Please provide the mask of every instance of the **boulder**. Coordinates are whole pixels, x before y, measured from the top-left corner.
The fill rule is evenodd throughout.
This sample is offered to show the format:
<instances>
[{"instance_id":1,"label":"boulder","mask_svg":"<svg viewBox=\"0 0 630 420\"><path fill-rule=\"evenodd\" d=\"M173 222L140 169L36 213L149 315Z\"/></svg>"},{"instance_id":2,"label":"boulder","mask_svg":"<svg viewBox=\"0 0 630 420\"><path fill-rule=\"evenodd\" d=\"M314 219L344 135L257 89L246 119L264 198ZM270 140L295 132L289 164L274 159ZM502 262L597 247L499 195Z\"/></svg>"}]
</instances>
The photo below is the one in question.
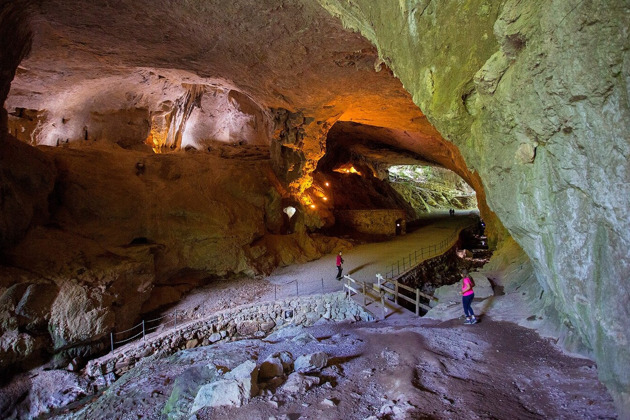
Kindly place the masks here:
<instances>
[{"instance_id":1,"label":"boulder","mask_svg":"<svg viewBox=\"0 0 630 420\"><path fill-rule=\"evenodd\" d=\"M201 387L217 379L221 375L213 364L200 367L192 367L186 370L176 378L171 394L163 408L162 413L168 416L168 418L180 418L185 417L191 404L196 398Z\"/></svg>"},{"instance_id":2,"label":"boulder","mask_svg":"<svg viewBox=\"0 0 630 420\"><path fill-rule=\"evenodd\" d=\"M298 344L303 345L305 345L310 342L317 341L317 339L311 334L307 332L304 332L294 337L291 341Z\"/></svg>"},{"instance_id":3,"label":"boulder","mask_svg":"<svg viewBox=\"0 0 630 420\"><path fill-rule=\"evenodd\" d=\"M225 379L231 380L235 380L239 385L247 396L249 398L255 396L258 392L257 384L258 376L258 369L255 362L250 360L243 363L224 375Z\"/></svg>"},{"instance_id":4,"label":"boulder","mask_svg":"<svg viewBox=\"0 0 630 420\"><path fill-rule=\"evenodd\" d=\"M239 385L238 381L222 379L212 383L202 386L199 390L196 396L191 409L191 414L205 407L234 406L239 407L249 398Z\"/></svg>"},{"instance_id":5,"label":"boulder","mask_svg":"<svg viewBox=\"0 0 630 420\"><path fill-rule=\"evenodd\" d=\"M328 361L328 357L326 353L322 352L316 352L298 357L295 361L294 365L294 369L296 372L307 373L318 371L326 366Z\"/></svg>"},{"instance_id":6,"label":"boulder","mask_svg":"<svg viewBox=\"0 0 630 420\"><path fill-rule=\"evenodd\" d=\"M260 367L258 376L260 380L266 380L283 375L284 371L283 363L280 358L276 357L270 356L262 363Z\"/></svg>"},{"instance_id":7,"label":"boulder","mask_svg":"<svg viewBox=\"0 0 630 420\"><path fill-rule=\"evenodd\" d=\"M196 396L191 409L191 414L204 407L232 406L239 407L257 394L258 390L256 383L257 381L258 371L256 365L253 361L246 361L231 371L225 374L222 378L201 387Z\"/></svg>"},{"instance_id":8,"label":"boulder","mask_svg":"<svg viewBox=\"0 0 630 420\"><path fill-rule=\"evenodd\" d=\"M291 353L287 351L283 351L274 355L280 359L282 363L284 372L287 373L291 371L293 366L294 361L293 357Z\"/></svg>"},{"instance_id":9,"label":"boulder","mask_svg":"<svg viewBox=\"0 0 630 420\"><path fill-rule=\"evenodd\" d=\"M293 372L288 378L286 382L281 389L285 392L289 394L302 394L310 389L314 386L320 384L320 378L312 376L308 376L298 372Z\"/></svg>"}]
</instances>

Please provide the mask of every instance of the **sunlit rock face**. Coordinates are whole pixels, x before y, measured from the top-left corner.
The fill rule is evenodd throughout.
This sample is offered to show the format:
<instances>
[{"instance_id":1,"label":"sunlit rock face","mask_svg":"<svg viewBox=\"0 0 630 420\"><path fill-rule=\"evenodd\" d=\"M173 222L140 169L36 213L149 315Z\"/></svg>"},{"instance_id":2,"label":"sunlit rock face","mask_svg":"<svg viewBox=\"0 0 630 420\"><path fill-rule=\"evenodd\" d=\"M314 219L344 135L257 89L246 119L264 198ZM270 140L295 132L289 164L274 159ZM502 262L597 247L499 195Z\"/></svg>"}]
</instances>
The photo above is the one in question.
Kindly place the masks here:
<instances>
[{"instance_id":1,"label":"sunlit rock face","mask_svg":"<svg viewBox=\"0 0 630 420\"><path fill-rule=\"evenodd\" d=\"M480 173L491 207L531 259L546 300L560 311L563 324L576 331L597 359L600 376L613 392L623 413L630 414L630 307L628 303L630 288L626 279L629 267L630 219L627 214L630 175L628 167L630 120L628 98L630 13L626 1L596 1L577 4L565 3L472 0L468 1L386 3L369 0L352 1L320 0L321 4L351 27L357 29L378 47L379 52L438 130L461 150L469 167Z\"/></svg>"}]
</instances>

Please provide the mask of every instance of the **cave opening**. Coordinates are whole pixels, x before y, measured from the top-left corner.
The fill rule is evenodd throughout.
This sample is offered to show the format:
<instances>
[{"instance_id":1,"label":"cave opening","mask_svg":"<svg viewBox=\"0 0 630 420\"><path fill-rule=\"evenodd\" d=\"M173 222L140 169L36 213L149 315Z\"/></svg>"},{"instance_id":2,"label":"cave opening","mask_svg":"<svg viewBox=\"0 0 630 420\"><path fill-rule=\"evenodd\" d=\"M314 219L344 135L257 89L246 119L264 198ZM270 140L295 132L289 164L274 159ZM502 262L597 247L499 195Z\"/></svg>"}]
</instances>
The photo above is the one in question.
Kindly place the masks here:
<instances>
[{"instance_id":1,"label":"cave opening","mask_svg":"<svg viewBox=\"0 0 630 420\"><path fill-rule=\"evenodd\" d=\"M468 211L479 212L475 190L458 175L448 169L435 166L417 165L395 165L388 168L389 174L388 181L394 188L415 210L417 217L435 212L442 212L448 210L450 215L454 215L453 211Z\"/></svg>"}]
</instances>

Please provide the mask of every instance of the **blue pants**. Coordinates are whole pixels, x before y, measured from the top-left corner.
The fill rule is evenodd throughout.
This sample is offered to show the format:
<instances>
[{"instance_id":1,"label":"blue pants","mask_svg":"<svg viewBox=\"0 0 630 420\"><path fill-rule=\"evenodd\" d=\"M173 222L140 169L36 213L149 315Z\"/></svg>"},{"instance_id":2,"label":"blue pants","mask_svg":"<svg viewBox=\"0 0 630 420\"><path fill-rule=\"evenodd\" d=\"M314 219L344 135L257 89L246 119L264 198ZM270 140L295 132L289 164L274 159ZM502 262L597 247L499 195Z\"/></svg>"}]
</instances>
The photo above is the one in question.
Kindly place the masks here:
<instances>
[{"instance_id":1,"label":"blue pants","mask_svg":"<svg viewBox=\"0 0 630 420\"><path fill-rule=\"evenodd\" d=\"M462 301L465 314L467 317L474 316L474 313L471 306L472 302L474 298L474 293L469 295L462 297Z\"/></svg>"}]
</instances>

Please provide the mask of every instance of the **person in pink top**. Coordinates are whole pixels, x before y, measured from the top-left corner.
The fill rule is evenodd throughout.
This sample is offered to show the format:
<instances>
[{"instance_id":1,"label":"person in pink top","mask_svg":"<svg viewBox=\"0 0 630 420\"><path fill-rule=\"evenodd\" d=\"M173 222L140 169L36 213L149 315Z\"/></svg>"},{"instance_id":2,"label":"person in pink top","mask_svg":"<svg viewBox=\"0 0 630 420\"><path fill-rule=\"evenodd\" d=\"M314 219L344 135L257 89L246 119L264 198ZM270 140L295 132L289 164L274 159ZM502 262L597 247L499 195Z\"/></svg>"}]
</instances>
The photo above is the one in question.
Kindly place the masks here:
<instances>
[{"instance_id":1,"label":"person in pink top","mask_svg":"<svg viewBox=\"0 0 630 420\"><path fill-rule=\"evenodd\" d=\"M465 324L474 324L478 322L477 318L475 316L471 305L474 298L474 293L473 289L474 285L474 281L469 275L468 270L464 269L462 272L462 290L460 293L462 297L463 308L466 316Z\"/></svg>"},{"instance_id":2,"label":"person in pink top","mask_svg":"<svg viewBox=\"0 0 630 420\"><path fill-rule=\"evenodd\" d=\"M337 280L340 280L342 277L342 272L343 270L342 265L344 261L342 257L342 253L340 250L336 258L336 265L338 269Z\"/></svg>"}]
</instances>

